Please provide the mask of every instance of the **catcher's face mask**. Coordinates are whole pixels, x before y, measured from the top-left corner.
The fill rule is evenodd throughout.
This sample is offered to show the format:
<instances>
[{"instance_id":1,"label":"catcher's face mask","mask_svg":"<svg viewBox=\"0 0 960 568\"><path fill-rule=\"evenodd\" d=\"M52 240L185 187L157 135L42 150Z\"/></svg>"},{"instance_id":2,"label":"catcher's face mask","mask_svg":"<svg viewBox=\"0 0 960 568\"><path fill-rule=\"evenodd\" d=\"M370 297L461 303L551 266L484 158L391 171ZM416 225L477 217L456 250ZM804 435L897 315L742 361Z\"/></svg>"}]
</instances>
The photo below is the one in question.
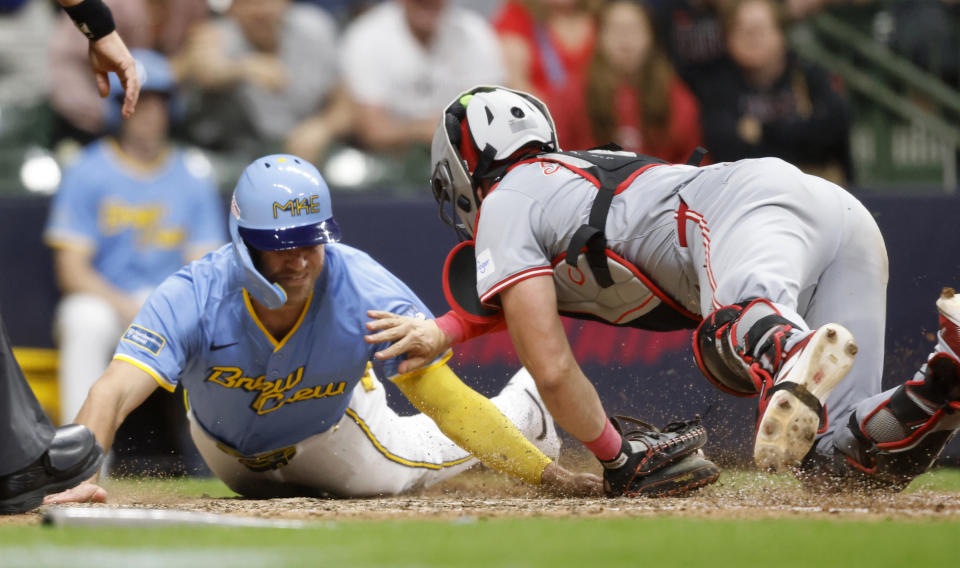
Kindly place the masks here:
<instances>
[{"instance_id":1,"label":"catcher's face mask","mask_svg":"<svg viewBox=\"0 0 960 568\"><path fill-rule=\"evenodd\" d=\"M509 164L515 161L511 156L520 148L534 145L539 149L554 151L558 148L553 122L545 105L533 96L501 87L478 86L460 95L446 108L434 136L431 148L432 175L431 188L438 205L441 219L456 230L460 240L468 240L475 236L477 215L481 198L478 189L481 179L496 181L505 173Z\"/></svg>"}]
</instances>

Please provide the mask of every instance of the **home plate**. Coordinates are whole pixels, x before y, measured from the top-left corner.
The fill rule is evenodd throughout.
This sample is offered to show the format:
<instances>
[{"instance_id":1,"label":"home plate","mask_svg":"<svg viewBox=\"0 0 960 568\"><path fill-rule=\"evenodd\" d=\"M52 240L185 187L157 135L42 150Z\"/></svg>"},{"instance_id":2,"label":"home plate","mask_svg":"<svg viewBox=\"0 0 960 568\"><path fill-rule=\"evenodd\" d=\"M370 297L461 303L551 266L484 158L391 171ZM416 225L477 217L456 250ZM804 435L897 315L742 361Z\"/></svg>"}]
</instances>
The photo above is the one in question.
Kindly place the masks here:
<instances>
[{"instance_id":1,"label":"home plate","mask_svg":"<svg viewBox=\"0 0 960 568\"><path fill-rule=\"evenodd\" d=\"M307 527L308 523L302 521L253 517L162 509L130 508L72 507L55 506L47 508L43 514L43 524L47 526L105 526L142 527L191 525L299 529Z\"/></svg>"}]
</instances>

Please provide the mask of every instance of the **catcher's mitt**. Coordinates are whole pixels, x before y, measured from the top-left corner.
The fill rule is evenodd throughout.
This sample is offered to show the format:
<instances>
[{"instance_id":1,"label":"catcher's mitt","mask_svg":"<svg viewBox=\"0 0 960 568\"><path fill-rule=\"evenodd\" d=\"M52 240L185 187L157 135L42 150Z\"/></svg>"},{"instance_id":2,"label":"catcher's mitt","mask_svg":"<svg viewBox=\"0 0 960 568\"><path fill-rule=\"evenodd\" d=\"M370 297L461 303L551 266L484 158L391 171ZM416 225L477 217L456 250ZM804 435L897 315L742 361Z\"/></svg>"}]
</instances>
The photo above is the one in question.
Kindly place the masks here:
<instances>
[{"instance_id":1,"label":"catcher's mitt","mask_svg":"<svg viewBox=\"0 0 960 568\"><path fill-rule=\"evenodd\" d=\"M669 423L662 431L646 422L623 416L615 416L610 420L631 447L631 452L618 467L608 468L604 470L605 489L607 496L647 496L656 497L682 494L716 481L719 475L719 468L703 456L701 448L706 442L707 434L698 417L692 420Z\"/></svg>"}]
</instances>

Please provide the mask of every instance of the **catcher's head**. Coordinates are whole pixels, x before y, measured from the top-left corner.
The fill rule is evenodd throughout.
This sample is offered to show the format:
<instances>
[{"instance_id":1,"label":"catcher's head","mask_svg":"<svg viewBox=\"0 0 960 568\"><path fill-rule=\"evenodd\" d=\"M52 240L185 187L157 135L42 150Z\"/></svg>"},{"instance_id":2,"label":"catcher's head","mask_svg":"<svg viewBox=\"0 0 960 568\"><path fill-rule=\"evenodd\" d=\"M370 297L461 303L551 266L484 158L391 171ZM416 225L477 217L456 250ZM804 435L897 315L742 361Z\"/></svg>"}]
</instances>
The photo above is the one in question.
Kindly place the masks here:
<instances>
[{"instance_id":1,"label":"catcher's head","mask_svg":"<svg viewBox=\"0 0 960 568\"><path fill-rule=\"evenodd\" d=\"M280 251L340 241L340 230L333 216L328 187L317 169L310 163L296 156L279 154L259 158L244 170L233 192L229 222L229 228L237 261L244 271L245 287L261 303L272 310L286 303L287 296L283 288L265 278L255 259L258 251Z\"/></svg>"},{"instance_id":2,"label":"catcher's head","mask_svg":"<svg viewBox=\"0 0 960 568\"><path fill-rule=\"evenodd\" d=\"M432 142L431 155L432 168L431 184L434 196L438 202L441 220L456 228L462 239L475 236L475 224L479 204L483 197L481 186L495 182L504 175L508 167L529 154L559 150L554 124L547 108L540 100L526 93L495 86L478 86L458 96L445 110Z\"/></svg>"}]
</instances>

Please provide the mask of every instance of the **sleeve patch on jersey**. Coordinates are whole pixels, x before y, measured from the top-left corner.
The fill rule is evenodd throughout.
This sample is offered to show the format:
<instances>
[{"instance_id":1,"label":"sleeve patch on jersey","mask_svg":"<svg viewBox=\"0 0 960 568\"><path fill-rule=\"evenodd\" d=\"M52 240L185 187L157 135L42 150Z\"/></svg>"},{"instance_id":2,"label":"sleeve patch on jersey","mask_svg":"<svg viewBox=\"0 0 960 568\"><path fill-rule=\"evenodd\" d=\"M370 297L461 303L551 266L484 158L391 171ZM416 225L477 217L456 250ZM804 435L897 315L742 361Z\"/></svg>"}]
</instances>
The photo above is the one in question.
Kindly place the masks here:
<instances>
[{"instance_id":1,"label":"sleeve patch on jersey","mask_svg":"<svg viewBox=\"0 0 960 568\"><path fill-rule=\"evenodd\" d=\"M476 276L478 281L491 274L496 270L490 249L485 249L476 255Z\"/></svg>"},{"instance_id":2,"label":"sleeve patch on jersey","mask_svg":"<svg viewBox=\"0 0 960 568\"><path fill-rule=\"evenodd\" d=\"M161 335L140 326L133 324L128 327L121 340L141 348L157 356L165 345L166 341Z\"/></svg>"}]
</instances>

